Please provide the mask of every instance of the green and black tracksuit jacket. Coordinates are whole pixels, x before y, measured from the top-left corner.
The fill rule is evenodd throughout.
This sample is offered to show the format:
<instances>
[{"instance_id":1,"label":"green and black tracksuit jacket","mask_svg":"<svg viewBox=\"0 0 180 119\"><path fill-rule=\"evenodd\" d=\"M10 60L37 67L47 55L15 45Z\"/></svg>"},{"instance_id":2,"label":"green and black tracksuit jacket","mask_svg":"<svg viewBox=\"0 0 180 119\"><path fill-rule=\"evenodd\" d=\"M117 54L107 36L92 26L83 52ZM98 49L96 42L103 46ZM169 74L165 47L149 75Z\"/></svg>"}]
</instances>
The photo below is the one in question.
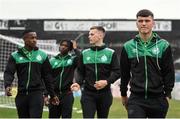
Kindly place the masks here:
<instances>
[{"instance_id":1,"label":"green and black tracksuit jacket","mask_svg":"<svg viewBox=\"0 0 180 119\"><path fill-rule=\"evenodd\" d=\"M50 61L51 66L52 70L52 75L55 80L55 90L56 94L61 94L61 93L65 94L69 92L71 92L70 86L72 85L74 77L74 72L77 66L78 62L79 51L74 49L75 53L74 55L70 54L68 54L64 56L63 56L59 54L56 56L51 58Z\"/></svg>"},{"instance_id":2,"label":"green and black tracksuit jacket","mask_svg":"<svg viewBox=\"0 0 180 119\"><path fill-rule=\"evenodd\" d=\"M14 76L15 72L17 72L18 82L18 94L27 94L34 91L43 91L45 87L44 88L44 83L52 98L56 94L54 93L53 84L53 80L51 74L51 68L47 54L40 50L39 51L37 47L35 48L31 51L26 50L24 46L23 48L19 48L18 51L13 52L10 56L4 74L4 82L5 88L9 86L11 86L13 79L14 81Z\"/></svg>"},{"instance_id":3,"label":"green and black tracksuit jacket","mask_svg":"<svg viewBox=\"0 0 180 119\"><path fill-rule=\"evenodd\" d=\"M79 80L76 82L81 85L84 84L84 89L90 91L95 92L97 91L96 89L94 86L95 82L99 80L107 80L108 84L106 87L98 91L107 91L110 90L110 84L116 81L120 76L119 60L118 60L116 52L112 49L108 48L105 45L101 46L94 46L90 48L83 50L81 55L78 67Z\"/></svg>"},{"instance_id":4,"label":"green and black tracksuit jacket","mask_svg":"<svg viewBox=\"0 0 180 119\"><path fill-rule=\"evenodd\" d=\"M150 38L147 43L142 41L138 34L134 39L133 39L125 43L122 49L120 61L121 73L121 80L120 89L122 97L127 95L127 86L130 80L130 90L132 93L141 95L145 97L146 98L156 96L164 95L168 97L172 96L171 95L171 92L173 88L175 79L174 72L173 60L172 57L171 48L169 44L166 40L162 39L155 33Z\"/></svg>"}]
</instances>

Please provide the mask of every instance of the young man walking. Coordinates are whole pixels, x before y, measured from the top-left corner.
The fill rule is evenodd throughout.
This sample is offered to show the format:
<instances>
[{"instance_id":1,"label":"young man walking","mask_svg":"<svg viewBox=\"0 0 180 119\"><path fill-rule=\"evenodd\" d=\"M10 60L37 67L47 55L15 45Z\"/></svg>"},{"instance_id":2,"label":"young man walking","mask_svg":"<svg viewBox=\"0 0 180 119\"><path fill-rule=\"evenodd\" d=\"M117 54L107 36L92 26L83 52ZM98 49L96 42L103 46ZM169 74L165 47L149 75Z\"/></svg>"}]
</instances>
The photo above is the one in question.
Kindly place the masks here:
<instances>
[{"instance_id":1,"label":"young man walking","mask_svg":"<svg viewBox=\"0 0 180 119\"><path fill-rule=\"evenodd\" d=\"M56 105L60 104L57 96L55 96L54 87L53 89L54 86L52 82L53 80L51 74L51 69L48 57L44 52L40 50L36 47L37 39L37 35L35 31L31 30L25 30L23 33L23 38L25 46L12 53L9 58L4 74L4 82L6 94L7 96L11 96L11 86L14 79L14 75L16 71L17 72L18 82L18 91L17 95L15 99L16 106L19 118L41 118L42 116L44 102L43 97L44 85L45 83L46 88L50 94L52 104Z\"/></svg>"},{"instance_id":2,"label":"young man walking","mask_svg":"<svg viewBox=\"0 0 180 119\"><path fill-rule=\"evenodd\" d=\"M110 88L110 84L116 81L120 76L119 60L118 59L116 53L113 49L108 48L103 42L103 41L105 34L105 30L103 27L99 26L94 26L90 28L89 35L89 40L91 47L82 51L82 53L80 57L80 62L78 66L79 81L75 84L71 86L74 87L84 84L81 98L81 102L83 113L83 118L94 118L95 116L96 110L97 112L97 117L100 118L107 118L109 113L109 110L113 100Z\"/></svg>"},{"instance_id":3,"label":"young man walking","mask_svg":"<svg viewBox=\"0 0 180 119\"><path fill-rule=\"evenodd\" d=\"M49 104L49 118L60 118L62 115L62 118L71 118L72 116L72 111L74 100L74 99L72 91L76 90L75 88L71 88L72 83L73 85L74 73L78 63L78 57L80 54L80 53L77 48L77 45L75 41L66 40L62 40L60 43L59 49L60 53L50 59L50 61L52 69L52 75L55 80L55 92L58 97L60 101L59 105L57 105ZM74 55L70 53L73 49L75 53ZM48 98L46 93L45 101L48 101ZM77 89L79 89L78 87Z\"/></svg>"},{"instance_id":4,"label":"young man walking","mask_svg":"<svg viewBox=\"0 0 180 119\"><path fill-rule=\"evenodd\" d=\"M135 36L135 38L125 43L122 49L120 61L121 73L121 81L120 88L122 99L123 104L126 108L128 112L128 118L165 118L168 110L169 105L168 102L171 97L171 92L173 88L175 79L174 69L172 56L170 44L165 40L161 38L158 34L152 31L153 27L155 23L153 14L150 10L144 9L138 12L136 16L137 18L136 24L139 31L139 34ZM127 94L127 90L128 90L127 86L130 82L130 88L131 94L128 100Z\"/></svg>"}]
</instances>

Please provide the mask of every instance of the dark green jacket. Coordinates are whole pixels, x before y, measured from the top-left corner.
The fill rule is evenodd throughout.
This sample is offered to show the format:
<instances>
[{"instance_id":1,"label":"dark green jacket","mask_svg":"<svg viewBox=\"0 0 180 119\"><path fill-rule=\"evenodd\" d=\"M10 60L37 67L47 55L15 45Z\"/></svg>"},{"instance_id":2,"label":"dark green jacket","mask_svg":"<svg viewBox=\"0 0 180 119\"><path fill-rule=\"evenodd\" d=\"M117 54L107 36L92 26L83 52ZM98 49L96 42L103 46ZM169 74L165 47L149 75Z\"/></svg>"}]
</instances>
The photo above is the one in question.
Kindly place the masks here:
<instances>
[{"instance_id":1,"label":"dark green jacket","mask_svg":"<svg viewBox=\"0 0 180 119\"><path fill-rule=\"evenodd\" d=\"M71 91L70 86L72 85L74 77L74 72L77 66L78 62L79 51L77 50L75 50L75 55L69 54L65 55L67 56L61 56L59 53L57 56L53 57L50 59L50 63L52 68L52 75L55 80L56 84L55 82L55 91L57 94L62 93L67 93Z\"/></svg>"},{"instance_id":2,"label":"dark green jacket","mask_svg":"<svg viewBox=\"0 0 180 119\"><path fill-rule=\"evenodd\" d=\"M121 73L121 82L120 89L122 97L127 95L127 86L130 80L130 90L132 93L141 95L145 97L146 99L147 97L160 96L165 95L170 97L172 89L173 89L175 79L174 72L173 60L172 57L171 48L169 44L166 40L160 38L157 34L153 33L152 38L147 42L143 42L138 35L133 39L125 43L122 49L120 61Z\"/></svg>"},{"instance_id":3,"label":"dark green jacket","mask_svg":"<svg viewBox=\"0 0 180 119\"><path fill-rule=\"evenodd\" d=\"M45 87L44 87L44 83L46 87L52 97L54 96L53 81L51 74L51 69L47 54L46 54L42 51L37 48L29 52L25 48L21 48L14 52L10 55L4 74L4 81L5 89L7 86L11 86L13 79L14 81L14 76L15 72L17 72L18 82L18 93L21 94L28 94L29 92L36 91L43 91ZM45 83L41 82L44 81L44 82Z\"/></svg>"},{"instance_id":4,"label":"dark green jacket","mask_svg":"<svg viewBox=\"0 0 180 119\"><path fill-rule=\"evenodd\" d=\"M79 81L77 82L81 85L82 84L84 84L84 89L90 91L95 92L97 91L95 87L94 88L95 81L102 80L107 80L108 84L106 87L98 91L105 91L110 90L110 84L116 81L120 76L120 71L119 60L118 60L116 52L112 49L108 48L104 45L100 47L97 47L99 46L89 48L84 50L83 51L80 57L80 62L78 66Z\"/></svg>"}]
</instances>

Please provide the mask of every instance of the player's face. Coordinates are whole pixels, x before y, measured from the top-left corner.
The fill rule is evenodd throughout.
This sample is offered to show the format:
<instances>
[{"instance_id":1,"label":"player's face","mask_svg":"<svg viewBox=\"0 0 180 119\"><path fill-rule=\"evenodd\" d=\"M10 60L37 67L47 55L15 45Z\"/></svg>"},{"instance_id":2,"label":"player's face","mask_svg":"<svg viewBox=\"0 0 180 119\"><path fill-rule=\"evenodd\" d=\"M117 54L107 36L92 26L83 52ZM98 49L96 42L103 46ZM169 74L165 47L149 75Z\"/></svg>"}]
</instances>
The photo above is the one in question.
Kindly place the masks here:
<instances>
[{"instance_id":1,"label":"player's face","mask_svg":"<svg viewBox=\"0 0 180 119\"><path fill-rule=\"evenodd\" d=\"M103 39L103 35L105 35L101 32L103 31L98 31L97 29L93 29L89 31L89 36L88 36L90 44L92 45L96 45L97 44Z\"/></svg>"},{"instance_id":2,"label":"player's face","mask_svg":"<svg viewBox=\"0 0 180 119\"><path fill-rule=\"evenodd\" d=\"M61 43L59 49L61 53L62 55L63 53L63 55L68 53L69 52L68 43L64 41L64 42Z\"/></svg>"},{"instance_id":3,"label":"player's face","mask_svg":"<svg viewBox=\"0 0 180 119\"><path fill-rule=\"evenodd\" d=\"M36 32L30 32L26 34L25 33L24 39L26 47L27 46L31 48L37 47L36 46L37 40L37 36Z\"/></svg>"},{"instance_id":4,"label":"player's face","mask_svg":"<svg viewBox=\"0 0 180 119\"><path fill-rule=\"evenodd\" d=\"M152 29L155 23L154 22L153 18L151 16L145 17L138 16L136 23L138 29L140 34L148 34L152 32Z\"/></svg>"}]
</instances>

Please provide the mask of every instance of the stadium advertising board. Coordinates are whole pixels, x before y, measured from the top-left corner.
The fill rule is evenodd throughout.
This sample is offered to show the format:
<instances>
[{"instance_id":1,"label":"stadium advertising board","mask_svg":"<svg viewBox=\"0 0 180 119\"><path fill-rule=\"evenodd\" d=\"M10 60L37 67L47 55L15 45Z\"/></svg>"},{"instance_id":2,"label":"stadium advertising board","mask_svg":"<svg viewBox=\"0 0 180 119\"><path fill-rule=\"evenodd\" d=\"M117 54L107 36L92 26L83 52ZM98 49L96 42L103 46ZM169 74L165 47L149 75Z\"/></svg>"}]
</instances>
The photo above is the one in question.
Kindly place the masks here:
<instances>
[{"instance_id":1,"label":"stadium advertising board","mask_svg":"<svg viewBox=\"0 0 180 119\"><path fill-rule=\"evenodd\" d=\"M25 28L25 20L9 20L9 29L12 30L24 30Z\"/></svg>"},{"instance_id":2,"label":"stadium advertising board","mask_svg":"<svg viewBox=\"0 0 180 119\"><path fill-rule=\"evenodd\" d=\"M56 20L58 21L44 21L44 31L88 31L91 26L100 25L98 26L103 26L106 30L107 31L137 31L136 22L137 21L60 21ZM172 25L171 21L156 21L155 28L154 26L154 31L169 31L169 33L172 29Z\"/></svg>"},{"instance_id":3,"label":"stadium advertising board","mask_svg":"<svg viewBox=\"0 0 180 119\"><path fill-rule=\"evenodd\" d=\"M8 20L0 20L0 30L7 30L8 28Z\"/></svg>"}]
</instances>

